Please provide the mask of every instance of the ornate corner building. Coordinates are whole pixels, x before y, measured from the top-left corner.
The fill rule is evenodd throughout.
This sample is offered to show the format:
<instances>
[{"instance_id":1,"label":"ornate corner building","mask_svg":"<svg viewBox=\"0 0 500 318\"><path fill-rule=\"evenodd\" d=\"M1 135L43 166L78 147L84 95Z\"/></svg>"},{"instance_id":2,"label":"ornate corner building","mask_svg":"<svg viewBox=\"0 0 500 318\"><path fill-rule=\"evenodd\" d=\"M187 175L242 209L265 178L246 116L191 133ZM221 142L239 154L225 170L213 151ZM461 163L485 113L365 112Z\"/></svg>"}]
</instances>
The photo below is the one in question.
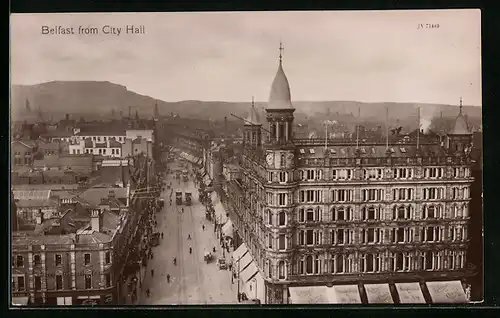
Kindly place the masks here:
<instances>
[{"instance_id":1,"label":"ornate corner building","mask_svg":"<svg viewBox=\"0 0 500 318\"><path fill-rule=\"evenodd\" d=\"M236 246L241 242L245 243L265 281L265 303L289 303L289 287L310 286L354 285L386 283L458 280L464 284L473 273L467 268L466 252L469 243L468 232L471 177L471 160L469 154L472 135L469 131L461 107L453 131L441 139L427 139L423 136L399 141L327 141L294 139L294 113L288 80L284 72L280 55L278 70L272 85L267 110L266 122L263 126L253 105L244 126L244 151L240 162L241 170L238 179L227 182Z\"/></svg>"}]
</instances>

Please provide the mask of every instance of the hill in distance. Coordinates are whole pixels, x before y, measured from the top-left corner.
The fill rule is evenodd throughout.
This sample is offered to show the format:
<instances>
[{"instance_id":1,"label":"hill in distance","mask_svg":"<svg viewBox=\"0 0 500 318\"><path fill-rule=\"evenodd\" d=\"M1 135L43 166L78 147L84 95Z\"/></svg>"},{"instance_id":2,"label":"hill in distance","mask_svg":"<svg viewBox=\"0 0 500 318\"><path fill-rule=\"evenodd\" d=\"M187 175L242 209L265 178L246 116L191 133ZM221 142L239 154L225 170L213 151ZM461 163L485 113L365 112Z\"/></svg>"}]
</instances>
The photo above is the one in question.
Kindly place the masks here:
<instances>
[{"instance_id":1,"label":"hill in distance","mask_svg":"<svg viewBox=\"0 0 500 318\"><path fill-rule=\"evenodd\" d=\"M70 114L73 118L80 116L99 118L105 118L110 116L113 108L116 117L121 111L125 117L129 114L129 105L133 116L137 110L141 117L150 117L153 113L156 102L161 115L176 113L183 117L222 119L227 116L229 120L233 120L231 113L240 116L247 116L251 104L247 102L190 101L166 102L128 90L125 86L109 82L97 81L54 81L34 85L13 85L11 89L11 107L13 120L23 120L29 118L36 118L38 107L42 110L44 117L62 118L66 114ZM361 116L366 119L374 118L383 121L385 117L385 108L389 107L389 118L394 119L406 119L410 117L416 117L417 107L421 107L421 117L431 118L435 116L456 116L458 112L458 106L452 105L405 103L366 103L351 101L293 101L298 117L304 116L333 119L340 114L352 114L356 117L359 107ZM481 118L481 107L469 106L464 106L464 111L468 116ZM267 104L259 101L255 106L262 111ZM29 112L26 106L26 100L30 103Z\"/></svg>"}]
</instances>

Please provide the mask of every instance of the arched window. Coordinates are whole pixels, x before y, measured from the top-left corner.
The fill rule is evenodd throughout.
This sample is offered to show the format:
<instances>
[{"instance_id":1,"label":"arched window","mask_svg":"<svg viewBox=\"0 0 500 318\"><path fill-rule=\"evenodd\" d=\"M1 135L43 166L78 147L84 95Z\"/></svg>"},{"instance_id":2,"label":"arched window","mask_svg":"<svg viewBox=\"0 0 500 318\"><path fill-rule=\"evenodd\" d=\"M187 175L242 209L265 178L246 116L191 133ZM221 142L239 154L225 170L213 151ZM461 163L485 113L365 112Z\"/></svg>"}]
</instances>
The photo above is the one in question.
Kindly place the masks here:
<instances>
[{"instance_id":1,"label":"arched window","mask_svg":"<svg viewBox=\"0 0 500 318\"><path fill-rule=\"evenodd\" d=\"M309 254L306 258L306 273L308 274L312 274L313 272L313 257L310 255Z\"/></svg>"},{"instance_id":2,"label":"arched window","mask_svg":"<svg viewBox=\"0 0 500 318\"><path fill-rule=\"evenodd\" d=\"M428 206L427 205L426 212L426 218L436 218L436 207L432 205Z\"/></svg>"},{"instance_id":3,"label":"arched window","mask_svg":"<svg viewBox=\"0 0 500 318\"><path fill-rule=\"evenodd\" d=\"M366 220L375 220L376 216L376 211L375 207L372 206L367 208L364 207L362 211L363 211L363 219Z\"/></svg>"},{"instance_id":4,"label":"arched window","mask_svg":"<svg viewBox=\"0 0 500 318\"><path fill-rule=\"evenodd\" d=\"M267 220L269 225L272 225L273 224L272 219L272 212L269 210L267 210Z\"/></svg>"},{"instance_id":5,"label":"arched window","mask_svg":"<svg viewBox=\"0 0 500 318\"><path fill-rule=\"evenodd\" d=\"M337 209L333 208L331 210L331 219L335 221L336 220L337 220L336 210Z\"/></svg>"},{"instance_id":6,"label":"arched window","mask_svg":"<svg viewBox=\"0 0 500 318\"><path fill-rule=\"evenodd\" d=\"M344 255L341 254L336 256L336 272L339 273L343 273L344 271L345 259Z\"/></svg>"},{"instance_id":7,"label":"arched window","mask_svg":"<svg viewBox=\"0 0 500 318\"><path fill-rule=\"evenodd\" d=\"M286 215L285 211L280 211L279 214L279 225L282 226L286 225Z\"/></svg>"},{"instance_id":8,"label":"arched window","mask_svg":"<svg viewBox=\"0 0 500 318\"><path fill-rule=\"evenodd\" d=\"M299 222L304 222L305 220L305 210L302 208L300 208L299 211Z\"/></svg>"},{"instance_id":9,"label":"arched window","mask_svg":"<svg viewBox=\"0 0 500 318\"><path fill-rule=\"evenodd\" d=\"M271 123L270 126L270 137L271 139L275 139L276 137L276 123Z\"/></svg>"},{"instance_id":10,"label":"arched window","mask_svg":"<svg viewBox=\"0 0 500 318\"><path fill-rule=\"evenodd\" d=\"M306 221L314 221L314 211L311 207L310 209L307 209L306 214Z\"/></svg>"},{"instance_id":11,"label":"arched window","mask_svg":"<svg viewBox=\"0 0 500 318\"><path fill-rule=\"evenodd\" d=\"M279 279L285 279L285 265L284 261L279 261L278 266L278 275Z\"/></svg>"},{"instance_id":12,"label":"arched window","mask_svg":"<svg viewBox=\"0 0 500 318\"><path fill-rule=\"evenodd\" d=\"M342 207L337 209L337 214L338 220L343 220L347 219L345 217L345 209Z\"/></svg>"},{"instance_id":13,"label":"arched window","mask_svg":"<svg viewBox=\"0 0 500 318\"><path fill-rule=\"evenodd\" d=\"M406 208L404 206L400 206L399 208L398 206L398 219L406 219Z\"/></svg>"}]
</instances>

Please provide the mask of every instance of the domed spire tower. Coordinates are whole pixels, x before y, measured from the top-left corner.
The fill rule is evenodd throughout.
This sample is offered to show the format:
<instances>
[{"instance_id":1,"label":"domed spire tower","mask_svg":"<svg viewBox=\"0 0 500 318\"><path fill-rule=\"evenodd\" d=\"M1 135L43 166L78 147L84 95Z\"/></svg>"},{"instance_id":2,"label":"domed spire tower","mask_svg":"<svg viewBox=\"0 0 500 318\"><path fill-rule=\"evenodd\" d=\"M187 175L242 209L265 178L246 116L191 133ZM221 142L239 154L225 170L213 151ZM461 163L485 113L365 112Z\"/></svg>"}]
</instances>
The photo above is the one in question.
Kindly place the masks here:
<instances>
[{"instance_id":1,"label":"domed spire tower","mask_svg":"<svg viewBox=\"0 0 500 318\"><path fill-rule=\"evenodd\" d=\"M252 102L249 114L245 121L244 128L244 136L243 140L244 144L254 147L260 147L262 143L262 137L261 135L262 125L260 122L259 116L255 107L254 101L254 97L252 97Z\"/></svg>"},{"instance_id":2,"label":"domed spire tower","mask_svg":"<svg viewBox=\"0 0 500 318\"><path fill-rule=\"evenodd\" d=\"M293 137L293 122L294 118L293 114L295 110L292 104L291 99L290 86L287 78L284 72L282 64L282 56L283 48L282 43L280 43L279 52L279 64L277 72L272 84L268 103L266 111L267 113L267 119L269 126L268 132L267 144L272 145L285 145L290 143Z\"/></svg>"},{"instance_id":3,"label":"domed spire tower","mask_svg":"<svg viewBox=\"0 0 500 318\"><path fill-rule=\"evenodd\" d=\"M471 145L472 141L472 134L468 127L467 121L463 113L462 97L460 100L460 108L458 116L456 117L453 129L447 136L447 145L448 151L456 153L462 153Z\"/></svg>"}]
</instances>

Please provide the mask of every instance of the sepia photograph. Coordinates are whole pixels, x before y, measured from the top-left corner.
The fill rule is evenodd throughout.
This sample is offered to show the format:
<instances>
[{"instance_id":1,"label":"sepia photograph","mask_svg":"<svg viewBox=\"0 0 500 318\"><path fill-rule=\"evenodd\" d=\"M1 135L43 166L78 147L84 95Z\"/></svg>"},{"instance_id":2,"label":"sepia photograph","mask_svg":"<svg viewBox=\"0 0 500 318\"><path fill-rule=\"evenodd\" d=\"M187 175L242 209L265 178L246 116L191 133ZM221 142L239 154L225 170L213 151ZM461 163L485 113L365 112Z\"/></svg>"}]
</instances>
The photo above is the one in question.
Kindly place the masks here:
<instances>
[{"instance_id":1,"label":"sepia photograph","mask_svg":"<svg viewBox=\"0 0 500 318\"><path fill-rule=\"evenodd\" d=\"M387 304L459 304L483 302L483 233L481 39L481 10L319 11L11 14L10 19L10 250L10 308L102 306L241 305Z\"/></svg>"}]
</instances>

